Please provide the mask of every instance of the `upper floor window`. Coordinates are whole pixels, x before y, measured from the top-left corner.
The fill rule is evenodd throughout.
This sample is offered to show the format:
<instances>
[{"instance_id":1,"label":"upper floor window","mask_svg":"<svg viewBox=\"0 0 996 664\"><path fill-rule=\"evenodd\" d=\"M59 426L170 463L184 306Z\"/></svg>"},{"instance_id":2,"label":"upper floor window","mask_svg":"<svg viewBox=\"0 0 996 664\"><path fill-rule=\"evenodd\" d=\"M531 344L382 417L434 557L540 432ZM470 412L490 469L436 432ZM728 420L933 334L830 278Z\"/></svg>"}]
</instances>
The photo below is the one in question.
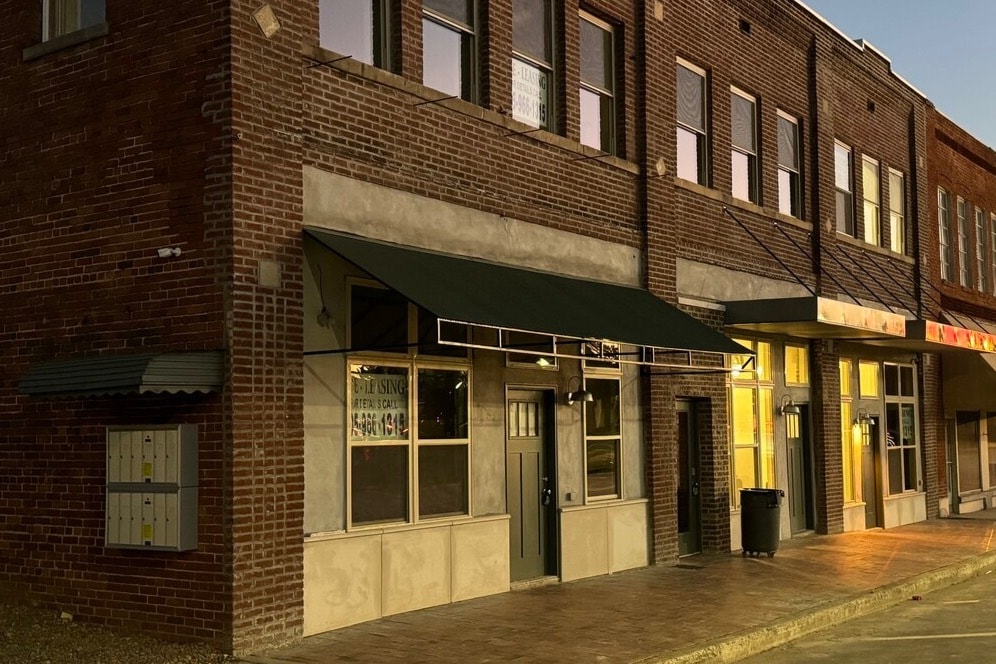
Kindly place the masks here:
<instances>
[{"instance_id":1,"label":"upper floor window","mask_svg":"<svg viewBox=\"0 0 996 664\"><path fill-rule=\"evenodd\" d=\"M890 241L891 251L901 254L906 254L905 201L905 178L903 173L890 169L889 174Z\"/></svg>"},{"instance_id":2,"label":"upper floor window","mask_svg":"<svg viewBox=\"0 0 996 664\"><path fill-rule=\"evenodd\" d=\"M976 208L975 213L976 262L976 269L977 273L976 286L978 291L983 292L987 292L988 288L987 279L987 264L985 214L983 210Z\"/></svg>"},{"instance_id":3,"label":"upper floor window","mask_svg":"<svg viewBox=\"0 0 996 664\"><path fill-rule=\"evenodd\" d=\"M477 58L475 0L423 0L423 84L454 97L458 97L470 101L476 101L477 91Z\"/></svg>"},{"instance_id":4,"label":"upper floor window","mask_svg":"<svg viewBox=\"0 0 996 664\"><path fill-rule=\"evenodd\" d=\"M755 98L739 90L731 88L731 143L732 195L739 199L759 204L760 192L758 175L757 132L757 103Z\"/></svg>"},{"instance_id":5,"label":"upper floor window","mask_svg":"<svg viewBox=\"0 0 996 664\"><path fill-rule=\"evenodd\" d=\"M957 217L958 223L957 227L958 241L959 271L959 282L962 287L970 287L970 272L968 255L969 251L968 226L968 206L967 202L959 197L957 200Z\"/></svg>"},{"instance_id":6,"label":"upper floor window","mask_svg":"<svg viewBox=\"0 0 996 664\"><path fill-rule=\"evenodd\" d=\"M864 225L864 236L865 242L877 246L881 246L880 191L881 193L880 171L878 162L867 156L862 156L862 182Z\"/></svg>"},{"instance_id":7,"label":"upper floor window","mask_svg":"<svg viewBox=\"0 0 996 664\"><path fill-rule=\"evenodd\" d=\"M319 37L321 47L350 56L355 60L386 69L390 69L390 12L388 0L321 0L319 7L319 18L320 24Z\"/></svg>"},{"instance_id":8,"label":"upper floor window","mask_svg":"<svg viewBox=\"0 0 996 664\"><path fill-rule=\"evenodd\" d=\"M552 14L551 0L514 0L513 5L512 111L513 118L534 127L555 132L553 106L555 86L554 81Z\"/></svg>"},{"instance_id":9,"label":"upper floor window","mask_svg":"<svg viewBox=\"0 0 996 664\"><path fill-rule=\"evenodd\" d=\"M996 213L992 213L990 216L990 224L989 228L990 240L990 260L993 272L993 293L996 294ZM996 441L996 436L994 436L994 441ZM996 461L996 457L994 457L994 461Z\"/></svg>"},{"instance_id":10,"label":"upper floor window","mask_svg":"<svg viewBox=\"0 0 996 664\"><path fill-rule=\"evenodd\" d=\"M854 237L855 233L853 191L852 157L850 147L840 142L835 142L835 178L836 200L836 231Z\"/></svg>"},{"instance_id":11,"label":"upper floor window","mask_svg":"<svg viewBox=\"0 0 996 664\"><path fill-rule=\"evenodd\" d=\"M105 22L105 0L43 0L42 6L43 10L42 22L43 26L42 35L42 41L46 41Z\"/></svg>"},{"instance_id":12,"label":"upper floor window","mask_svg":"<svg viewBox=\"0 0 996 664\"><path fill-rule=\"evenodd\" d=\"M615 115L614 38L612 26L584 12L580 12L579 18L580 58L580 122L581 128L580 143L607 152L615 152Z\"/></svg>"},{"instance_id":13,"label":"upper floor window","mask_svg":"<svg viewBox=\"0 0 996 664\"><path fill-rule=\"evenodd\" d=\"M941 276L942 280L950 281L953 275L952 268L951 227L950 196L944 189L938 188L938 222L940 265Z\"/></svg>"},{"instance_id":14,"label":"upper floor window","mask_svg":"<svg viewBox=\"0 0 996 664\"><path fill-rule=\"evenodd\" d=\"M778 147L778 178L779 212L801 219L800 141L798 119L778 111L777 121Z\"/></svg>"},{"instance_id":15,"label":"upper floor window","mask_svg":"<svg viewBox=\"0 0 996 664\"><path fill-rule=\"evenodd\" d=\"M677 177L703 185L707 185L707 134L705 82L706 78L705 71L686 63L679 61L677 65L676 87L677 91Z\"/></svg>"}]
</instances>

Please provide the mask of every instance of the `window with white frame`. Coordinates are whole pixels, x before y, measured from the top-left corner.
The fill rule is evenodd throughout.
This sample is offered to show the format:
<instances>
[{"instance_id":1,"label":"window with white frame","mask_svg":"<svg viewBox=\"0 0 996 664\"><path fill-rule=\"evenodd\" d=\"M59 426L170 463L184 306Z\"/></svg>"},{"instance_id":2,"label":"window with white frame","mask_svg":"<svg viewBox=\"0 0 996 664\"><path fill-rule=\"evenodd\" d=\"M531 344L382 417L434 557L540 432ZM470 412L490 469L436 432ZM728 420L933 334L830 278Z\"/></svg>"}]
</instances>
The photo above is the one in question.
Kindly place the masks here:
<instances>
[{"instance_id":1,"label":"window with white frame","mask_svg":"<svg viewBox=\"0 0 996 664\"><path fill-rule=\"evenodd\" d=\"M706 77L705 71L686 62L679 60L676 67L677 117L677 176L682 179L702 185L707 185L708 152L707 145Z\"/></svg>"},{"instance_id":2,"label":"window with white frame","mask_svg":"<svg viewBox=\"0 0 996 664\"><path fill-rule=\"evenodd\" d=\"M797 218L801 216L800 139L799 128L797 119L779 110L777 114L778 154L778 178L779 212Z\"/></svg>"},{"instance_id":3,"label":"window with white frame","mask_svg":"<svg viewBox=\"0 0 996 664\"><path fill-rule=\"evenodd\" d=\"M731 193L736 198L754 203L760 203L759 169L757 145L757 102L756 98L736 88L731 88L731 172L732 182Z\"/></svg>"},{"instance_id":4,"label":"window with white frame","mask_svg":"<svg viewBox=\"0 0 996 664\"><path fill-rule=\"evenodd\" d=\"M513 20L512 95L512 114L514 119L540 129L554 131L554 103L556 87L554 77L553 17L551 0L514 0L512 4Z\"/></svg>"},{"instance_id":5,"label":"window with white frame","mask_svg":"<svg viewBox=\"0 0 996 664\"><path fill-rule=\"evenodd\" d=\"M465 348L439 344L436 337L439 320L430 313L408 302L403 296L376 283L356 280L349 284L348 340L350 347L347 393L348 454L348 511L350 527L389 523L406 523L432 518L469 513L470 395L471 372Z\"/></svg>"},{"instance_id":6,"label":"window with white frame","mask_svg":"<svg viewBox=\"0 0 996 664\"><path fill-rule=\"evenodd\" d=\"M906 248L905 207L906 203L905 184L905 177L903 173L890 168L889 173L889 197L890 219L890 247L893 252L906 255Z\"/></svg>"},{"instance_id":7,"label":"window with white frame","mask_svg":"<svg viewBox=\"0 0 996 664\"><path fill-rule=\"evenodd\" d=\"M915 374L914 366L908 365L886 363L883 368L886 415L886 438L889 494L894 495L906 492L918 491L920 486L918 459L919 440Z\"/></svg>"},{"instance_id":8,"label":"window with white frame","mask_svg":"<svg viewBox=\"0 0 996 664\"><path fill-rule=\"evenodd\" d=\"M880 203L881 191L880 169L877 161L863 154L862 159L862 182L864 237L866 243L877 246L881 246L881 207Z\"/></svg>"},{"instance_id":9,"label":"window with white frame","mask_svg":"<svg viewBox=\"0 0 996 664\"><path fill-rule=\"evenodd\" d=\"M852 155L850 147L836 140L835 145L835 161L836 219L836 231L840 233L855 237L856 233L854 216Z\"/></svg>"},{"instance_id":10,"label":"window with white frame","mask_svg":"<svg viewBox=\"0 0 996 664\"><path fill-rule=\"evenodd\" d=\"M358 61L385 69L390 69L391 58L390 45L390 5L388 0L320 0L319 9L319 39L321 47L349 56Z\"/></svg>"},{"instance_id":11,"label":"window with white frame","mask_svg":"<svg viewBox=\"0 0 996 664\"><path fill-rule=\"evenodd\" d=\"M735 510L740 508L740 490L750 488L773 488L775 484L773 381L771 375L771 343L766 341L741 339L733 340L755 352L753 362L748 362L750 355L729 355L729 366L728 398L731 459L730 478L731 504Z\"/></svg>"},{"instance_id":12,"label":"window with white frame","mask_svg":"<svg viewBox=\"0 0 996 664\"><path fill-rule=\"evenodd\" d=\"M585 418L584 422L586 495L588 499L604 499L621 498L620 456L621 452L621 381L618 375L585 375L585 388L592 396L594 400L583 402Z\"/></svg>"},{"instance_id":13,"label":"window with white frame","mask_svg":"<svg viewBox=\"0 0 996 664\"><path fill-rule=\"evenodd\" d=\"M423 0L423 84L451 96L475 102L477 97L477 32L475 0Z\"/></svg>"},{"instance_id":14,"label":"window with white frame","mask_svg":"<svg viewBox=\"0 0 996 664\"><path fill-rule=\"evenodd\" d=\"M953 264L951 240L952 233L951 224L950 195L943 188L938 188L938 223L939 245L941 280L951 281L953 276Z\"/></svg>"},{"instance_id":15,"label":"window with white frame","mask_svg":"<svg viewBox=\"0 0 996 664\"><path fill-rule=\"evenodd\" d=\"M960 285L964 287L970 287L970 282L969 241L968 232L968 203L963 199L958 196L957 203L957 225L959 280Z\"/></svg>"},{"instance_id":16,"label":"window with white frame","mask_svg":"<svg viewBox=\"0 0 996 664\"><path fill-rule=\"evenodd\" d=\"M976 265L976 287L978 291L984 293L988 292L988 281L987 277L988 269L987 261L986 240L987 235L986 228L986 215L984 211L976 207L975 212Z\"/></svg>"},{"instance_id":17,"label":"window with white frame","mask_svg":"<svg viewBox=\"0 0 996 664\"><path fill-rule=\"evenodd\" d=\"M611 25L583 11L579 15L580 81L579 97L580 109L580 143L613 154L616 150L616 104L615 100L616 90L614 68L614 31Z\"/></svg>"},{"instance_id":18,"label":"window with white frame","mask_svg":"<svg viewBox=\"0 0 996 664\"><path fill-rule=\"evenodd\" d=\"M42 41L46 41L105 22L105 0L42 0Z\"/></svg>"}]
</instances>

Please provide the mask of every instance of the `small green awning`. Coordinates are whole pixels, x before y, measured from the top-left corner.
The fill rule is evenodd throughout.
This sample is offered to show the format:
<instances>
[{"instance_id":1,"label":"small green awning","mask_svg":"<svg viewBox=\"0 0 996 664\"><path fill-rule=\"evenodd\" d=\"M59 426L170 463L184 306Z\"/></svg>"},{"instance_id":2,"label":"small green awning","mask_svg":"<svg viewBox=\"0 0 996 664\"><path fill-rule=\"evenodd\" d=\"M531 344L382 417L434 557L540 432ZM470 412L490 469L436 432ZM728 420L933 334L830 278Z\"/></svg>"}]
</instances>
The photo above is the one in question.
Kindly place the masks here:
<instances>
[{"instance_id":1,"label":"small green awning","mask_svg":"<svg viewBox=\"0 0 996 664\"><path fill-rule=\"evenodd\" d=\"M203 351L132 355L112 355L37 363L22 377L19 388L22 393L34 396L44 395L69 398L151 393L156 394L191 393L206 393L220 390L224 383L224 359L221 351Z\"/></svg>"},{"instance_id":2,"label":"small green awning","mask_svg":"<svg viewBox=\"0 0 996 664\"><path fill-rule=\"evenodd\" d=\"M306 233L348 261L441 319L473 325L531 332L565 338L608 341L654 349L723 354L747 354L751 352L724 335L660 299L644 289L597 282L387 244L309 227Z\"/></svg>"}]
</instances>

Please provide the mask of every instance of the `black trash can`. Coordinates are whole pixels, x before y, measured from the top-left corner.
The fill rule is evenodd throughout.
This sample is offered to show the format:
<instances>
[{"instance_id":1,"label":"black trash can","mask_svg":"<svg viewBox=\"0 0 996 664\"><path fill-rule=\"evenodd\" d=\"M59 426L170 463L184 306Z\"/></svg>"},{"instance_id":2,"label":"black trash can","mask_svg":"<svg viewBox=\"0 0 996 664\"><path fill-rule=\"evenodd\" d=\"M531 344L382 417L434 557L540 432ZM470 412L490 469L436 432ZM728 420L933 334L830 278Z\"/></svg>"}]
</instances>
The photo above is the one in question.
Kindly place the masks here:
<instances>
[{"instance_id":1,"label":"black trash can","mask_svg":"<svg viewBox=\"0 0 996 664\"><path fill-rule=\"evenodd\" d=\"M780 539L780 506L784 491L777 489L748 488L740 490L741 504L741 522L742 556L766 554L772 558L778 548Z\"/></svg>"}]
</instances>

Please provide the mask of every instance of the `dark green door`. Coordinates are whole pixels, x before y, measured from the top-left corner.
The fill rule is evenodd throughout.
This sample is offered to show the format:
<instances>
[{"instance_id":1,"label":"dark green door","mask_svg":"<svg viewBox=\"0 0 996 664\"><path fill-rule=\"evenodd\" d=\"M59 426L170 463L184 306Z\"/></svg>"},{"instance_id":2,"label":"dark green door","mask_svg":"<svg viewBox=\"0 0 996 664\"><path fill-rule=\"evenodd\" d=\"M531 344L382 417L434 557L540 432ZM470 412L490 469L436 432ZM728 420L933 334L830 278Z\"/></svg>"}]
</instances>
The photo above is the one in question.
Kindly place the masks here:
<instances>
[{"instance_id":1,"label":"dark green door","mask_svg":"<svg viewBox=\"0 0 996 664\"><path fill-rule=\"evenodd\" d=\"M543 391L509 391L507 406L507 503L510 516L510 573L512 581L534 578L554 573L553 542L554 479L552 464L552 455L549 450L550 439L547 428L546 400Z\"/></svg>"}]
</instances>

